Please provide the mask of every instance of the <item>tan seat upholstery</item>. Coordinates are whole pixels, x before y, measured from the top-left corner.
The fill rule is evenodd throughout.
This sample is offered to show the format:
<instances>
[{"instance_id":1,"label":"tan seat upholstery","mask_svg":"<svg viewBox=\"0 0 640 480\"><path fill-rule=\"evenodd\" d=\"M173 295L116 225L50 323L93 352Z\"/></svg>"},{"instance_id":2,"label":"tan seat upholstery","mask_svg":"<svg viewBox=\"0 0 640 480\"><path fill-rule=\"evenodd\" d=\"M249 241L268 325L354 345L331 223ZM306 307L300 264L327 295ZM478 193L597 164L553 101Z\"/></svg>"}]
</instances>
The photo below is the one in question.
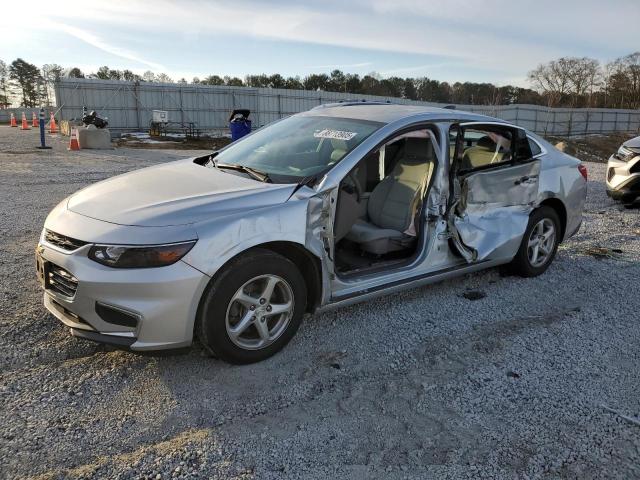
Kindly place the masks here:
<instances>
[{"instance_id":1,"label":"tan seat upholstery","mask_svg":"<svg viewBox=\"0 0 640 480\"><path fill-rule=\"evenodd\" d=\"M471 169L489 165L493 163L498 163L504 160L505 155L505 151L498 151L497 144L487 136L486 136L479 139L476 145L465 150L463 155L462 166L463 169Z\"/></svg>"},{"instance_id":2,"label":"tan seat upholstery","mask_svg":"<svg viewBox=\"0 0 640 480\"><path fill-rule=\"evenodd\" d=\"M346 155L348 148L346 143L344 140L336 139L331 139L331 145L333 150L330 156L331 160L330 164L334 164L340 160Z\"/></svg>"},{"instance_id":3,"label":"tan seat upholstery","mask_svg":"<svg viewBox=\"0 0 640 480\"><path fill-rule=\"evenodd\" d=\"M403 155L396 165L392 173L381 181L372 191L367 205L368 221L358 220L351 229L346 238L359 244L364 251L377 254L381 254L404 249L413 242L415 238L405 233L412 226L415 214L425 192L426 185L434 167L434 152L430 140L426 138L407 138Z\"/></svg>"}]
</instances>

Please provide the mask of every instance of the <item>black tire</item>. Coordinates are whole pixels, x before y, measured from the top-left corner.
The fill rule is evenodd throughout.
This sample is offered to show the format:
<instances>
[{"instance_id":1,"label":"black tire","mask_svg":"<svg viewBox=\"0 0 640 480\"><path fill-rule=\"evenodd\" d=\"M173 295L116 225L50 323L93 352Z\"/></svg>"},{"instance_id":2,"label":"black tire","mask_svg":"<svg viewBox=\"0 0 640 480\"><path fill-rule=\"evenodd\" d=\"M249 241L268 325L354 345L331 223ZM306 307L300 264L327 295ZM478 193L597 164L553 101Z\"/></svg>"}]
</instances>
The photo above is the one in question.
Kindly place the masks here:
<instances>
[{"instance_id":1,"label":"black tire","mask_svg":"<svg viewBox=\"0 0 640 480\"><path fill-rule=\"evenodd\" d=\"M542 206L534 211L530 216L527 228L523 237L518 251L511 263L507 266L510 273L524 277L534 277L540 275L545 272L554 259L557 252L557 248L561 240L561 223L558 215L553 208L546 206ZM551 220L555 228L555 241L550 254L544 264L537 266L533 266L529 258L528 245L532 231L538 223L545 219Z\"/></svg>"},{"instance_id":2,"label":"black tire","mask_svg":"<svg viewBox=\"0 0 640 480\"><path fill-rule=\"evenodd\" d=\"M202 344L213 356L234 364L247 364L257 362L272 356L283 348L297 332L306 308L307 289L303 277L294 263L281 255L265 249L253 249L231 261L213 278L204 293L198 311L195 332ZM227 331L226 320L227 310L234 295L246 282L262 275L276 275L287 282L293 293L293 314L281 335L268 346L254 350L242 348L232 341Z\"/></svg>"}]
</instances>

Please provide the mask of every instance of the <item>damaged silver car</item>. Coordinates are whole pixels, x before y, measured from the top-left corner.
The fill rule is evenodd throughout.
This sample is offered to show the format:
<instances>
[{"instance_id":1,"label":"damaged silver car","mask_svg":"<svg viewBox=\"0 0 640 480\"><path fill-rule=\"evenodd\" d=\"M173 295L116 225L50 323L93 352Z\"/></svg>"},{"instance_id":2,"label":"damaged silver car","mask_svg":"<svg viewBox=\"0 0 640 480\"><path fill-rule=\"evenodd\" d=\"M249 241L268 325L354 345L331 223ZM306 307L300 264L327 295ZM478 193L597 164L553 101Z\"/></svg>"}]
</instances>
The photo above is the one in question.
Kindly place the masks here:
<instances>
[{"instance_id":1,"label":"damaged silver car","mask_svg":"<svg viewBox=\"0 0 640 480\"><path fill-rule=\"evenodd\" d=\"M78 337L124 346L137 351L189 346L196 335L211 354L235 364L264 360L284 347L299 328L303 315L494 266L505 265L515 274L531 277L545 272L554 258L558 244L575 233L580 226L586 190L585 166L534 134L497 119L451 110L424 107L354 102L321 106L276 122L212 154L151 167L102 181L65 199L48 215L36 253L38 274L43 285L45 306Z\"/></svg>"}]
</instances>

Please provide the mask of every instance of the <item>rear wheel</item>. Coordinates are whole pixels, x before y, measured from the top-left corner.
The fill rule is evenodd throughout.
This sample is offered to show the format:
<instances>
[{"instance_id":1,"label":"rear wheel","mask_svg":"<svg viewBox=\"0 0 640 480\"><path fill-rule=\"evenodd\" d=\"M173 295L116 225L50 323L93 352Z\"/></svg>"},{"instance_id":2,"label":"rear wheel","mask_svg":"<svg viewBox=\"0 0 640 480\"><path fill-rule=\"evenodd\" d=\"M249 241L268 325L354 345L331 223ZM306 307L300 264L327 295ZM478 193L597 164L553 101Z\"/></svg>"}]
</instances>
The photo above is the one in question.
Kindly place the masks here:
<instances>
[{"instance_id":1,"label":"rear wheel","mask_svg":"<svg viewBox=\"0 0 640 480\"><path fill-rule=\"evenodd\" d=\"M231 363L242 364L255 362L268 358L284 347L297 331L306 307L306 287L302 276L296 266L289 259L268 250L256 249L234 260L217 275L205 292L198 316L196 332L202 343L213 355Z\"/></svg>"},{"instance_id":2,"label":"rear wheel","mask_svg":"<svg viewBox=\"0 0 640 480\"><path fill-rule=\"evenodd\" d=\"M555 257L560 239L560 220L555 210L547 206L543 206L534 211L531 216L519 249L513 260L509 265L509 270L513 273L525 277L533 277L544 273Z\"/></svg>"}]
</instances>

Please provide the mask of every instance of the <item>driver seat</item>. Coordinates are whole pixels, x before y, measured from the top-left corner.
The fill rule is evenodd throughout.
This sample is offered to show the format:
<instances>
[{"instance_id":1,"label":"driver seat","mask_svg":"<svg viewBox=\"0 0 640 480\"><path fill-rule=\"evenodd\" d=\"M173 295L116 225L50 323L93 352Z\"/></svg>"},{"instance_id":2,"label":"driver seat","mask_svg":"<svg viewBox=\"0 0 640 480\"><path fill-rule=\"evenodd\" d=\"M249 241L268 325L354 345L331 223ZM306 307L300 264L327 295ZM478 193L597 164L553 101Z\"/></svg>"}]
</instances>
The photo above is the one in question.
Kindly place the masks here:
<instances>
[{"instance_id":1,"label":"driver seat","mask_svg":"<svg viewBox=\"0 0 640 480\"><path fill-rule=\"evenodd\" d=\"M363 251L379 255L406 249L414 243L416 236L407 233L411 228L434 165L434 153L432 144L428 138L410 138L405 139L404 152L391 174L384 178L372 191L367 205L368 222L362 219L357 220L347 235L347 239L358 244Z\"/></svg>"}]
</instances>

